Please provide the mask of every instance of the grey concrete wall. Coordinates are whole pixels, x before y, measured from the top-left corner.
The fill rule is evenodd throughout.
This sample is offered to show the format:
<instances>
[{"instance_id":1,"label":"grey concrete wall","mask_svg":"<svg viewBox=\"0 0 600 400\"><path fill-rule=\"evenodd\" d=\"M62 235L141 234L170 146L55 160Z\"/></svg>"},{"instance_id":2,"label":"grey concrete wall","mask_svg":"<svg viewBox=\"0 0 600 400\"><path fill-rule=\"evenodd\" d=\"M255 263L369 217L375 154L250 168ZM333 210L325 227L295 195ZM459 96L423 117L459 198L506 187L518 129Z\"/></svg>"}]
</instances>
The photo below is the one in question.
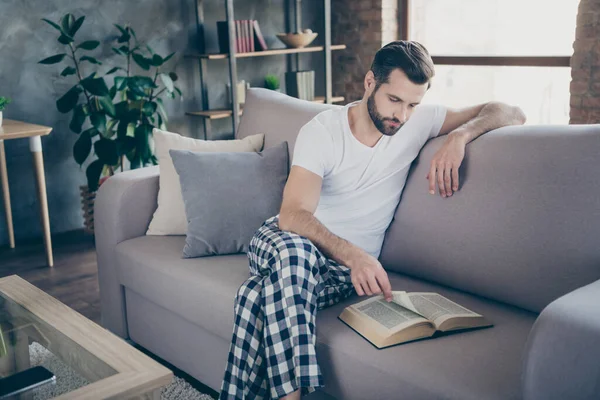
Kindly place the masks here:
<instances>
[{"instance_id":1,"label":"grey concrete wall","mask_svg":"<svg viewBox=\"0 0 600 400\"><path fill-rule=\"evenodd\" d=\"M184 115L185 111L199 109L201 101L198 95L200 86L197 61L182 56L196 49L195 0L59 0L1 0L0 5L0 96L10 96L14 102L4 111L4 118L23 120L53 127L53 132L43 140L47 188L52 234L81 228L83 224L80 207L79 186L85 183L85 169L80 169L72 158L72 147L78 136L69 130L70 114L61 114L56 110L55 101L75 83L72 76L64 78L59 75L65 64L47 66L36 63L41 59L63 51L63 46L56 41L56 31L40 20L44 18L56 21L67 12L87 17L77 36L78 40L100 40L102 44L93 54L105 63L97 69L102 73L121 62L111 49L116 30L114 23L132 25L140 39L145 41L162 55L177 52L170 65L180 78L178 85L184 93L184 100L165 99L170 121L168 126L169 130L193 137L203 138L200 121ZM17 244L24 239L41 237L41 232L32 164L27 139L5 141L14 222ZM258 19L269 46L281 47L274 33L285 32L285 0L236 0L235 5L236 19ZM252 86L263 86L264 76L270 72L282 76L286 70L286 56L241 59L237 78L248 80ZM225 83L228 78L226 61L212 61L209 65L209 88L211 107L225 107ZM224 2L220 0L205 0L206 33L209 44L208 50L217 51L216 21L225 18ZM323 18L321 0L305 0L303 6L303 27L322 33ZM316 94L323 95L323 58L321 54L300 55L302 69L315 69L317 81ZM231 138L231 124L228 119L215 122L212 139ZM0 197L0 246L5 247L8 242L3 202ZM89 74L94 66L85 63L85 71ZM320 43L322 36L314 43Z\"/></svg>"}]
</instances>

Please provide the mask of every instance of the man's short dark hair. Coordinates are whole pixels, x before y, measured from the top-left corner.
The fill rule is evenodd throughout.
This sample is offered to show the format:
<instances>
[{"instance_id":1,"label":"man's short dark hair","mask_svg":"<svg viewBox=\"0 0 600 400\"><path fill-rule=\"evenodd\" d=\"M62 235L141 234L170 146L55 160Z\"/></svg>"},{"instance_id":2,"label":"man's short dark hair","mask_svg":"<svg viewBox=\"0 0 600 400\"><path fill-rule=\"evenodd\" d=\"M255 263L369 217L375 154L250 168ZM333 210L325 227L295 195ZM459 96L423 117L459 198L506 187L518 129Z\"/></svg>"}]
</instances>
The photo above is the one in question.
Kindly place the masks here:
<instances>
[{"instance_id":1,"label":"man's short dark hair","mask_svg":"<svg viewBox=\"0 0 600 400\"><path fill-rule=\"evenodd\" d=\"M435 75L434 64L426 48L421 44L415 41L410 41L399 40L390 43L381 48L376 54L374 58L370 69L374 74L376 82L376 90L383 84L388 82L389 76L392 71L396 69L400 69L406 74L410 81L416 84L423 84L428 83L428 90L431 85L431 79Z\"/></svg>"}]
</instances>

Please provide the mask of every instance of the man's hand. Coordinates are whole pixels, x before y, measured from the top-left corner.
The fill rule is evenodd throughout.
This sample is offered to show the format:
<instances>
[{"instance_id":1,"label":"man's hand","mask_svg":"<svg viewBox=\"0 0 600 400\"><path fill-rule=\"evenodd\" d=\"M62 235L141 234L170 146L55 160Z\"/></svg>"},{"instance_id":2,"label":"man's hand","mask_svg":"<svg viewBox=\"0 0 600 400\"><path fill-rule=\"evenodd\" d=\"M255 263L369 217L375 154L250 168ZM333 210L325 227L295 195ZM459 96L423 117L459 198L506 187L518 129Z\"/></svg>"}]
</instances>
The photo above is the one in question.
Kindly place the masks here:
<instances>
[{"instance_id":1,"label":"man's hand","mask_svg":"<svg viewBox=\"0 0 600 400\"><path fill-rule=\"evenodd\" d=\"M430 171L426 177L429 181L429 193L434 195L436 180L438 185L440 195L443 197L450 197L459 187L459 168L464 158L467 140L459 134L455 134L451 133L444 144L432 158Z\"/></svg>"},{"instance_id":2,"label":"man's hand","mask_svg":"<svg viewBox=\"0 0 600 400\"><path fill-rule=\"evenodd\" d=\"M351 279L358 296L369 295L369 296L383 293L387 301L392 301L392 292L390 283L386 272L378 260L361 249L357 249L355 254L347 264L348 267L351 268Z\"/></svg>"}]
</instances>

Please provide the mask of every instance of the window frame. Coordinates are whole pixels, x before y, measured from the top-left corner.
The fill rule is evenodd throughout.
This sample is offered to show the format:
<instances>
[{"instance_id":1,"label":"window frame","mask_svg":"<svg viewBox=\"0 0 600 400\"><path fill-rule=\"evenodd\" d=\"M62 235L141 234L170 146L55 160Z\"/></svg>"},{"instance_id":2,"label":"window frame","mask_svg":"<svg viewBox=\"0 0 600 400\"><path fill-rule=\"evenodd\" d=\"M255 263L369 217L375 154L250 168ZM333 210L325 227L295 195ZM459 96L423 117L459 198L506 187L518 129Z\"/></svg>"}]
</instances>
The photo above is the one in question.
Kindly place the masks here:
<instances>
[{"instance_id":1,"label":"window frame","mask_svg":"<svg viewBox=\"0 0 600 400\"><path fill-rule=\"evenodd\" d=\"M532 66L537 67L570 67L571 56L453 56L431 55L433 61L435 65L451 65L474 66L513 66L528 67ZM411 0L400 0L401 17L400 19L401 27L400 40L410 40L410 20Z\"/></svg>"}]
</instances>

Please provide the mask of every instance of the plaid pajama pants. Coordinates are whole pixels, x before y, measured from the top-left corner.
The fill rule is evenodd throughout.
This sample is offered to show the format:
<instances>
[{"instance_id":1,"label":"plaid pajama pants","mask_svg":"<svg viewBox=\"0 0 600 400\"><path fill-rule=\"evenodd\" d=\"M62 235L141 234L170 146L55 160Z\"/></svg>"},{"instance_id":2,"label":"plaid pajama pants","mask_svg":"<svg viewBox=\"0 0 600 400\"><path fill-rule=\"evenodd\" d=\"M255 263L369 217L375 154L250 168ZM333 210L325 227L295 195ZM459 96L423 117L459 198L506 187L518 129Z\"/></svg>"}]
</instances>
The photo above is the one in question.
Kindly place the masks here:
<instances>
[{"instance_id":1,"label":"plaid pajama pants","mask_svg":"<svg viewBox=\"0 0 600 400\"><path fill-rule=\"evenodd\" d=\"M278 217L271 217L259 228L250 242L248 254L251 275L239 288L235 298L234 312L235 316L232 340L219 399L277 399L300 389L302 394L307 394L324 385L316 356L316 340L315 323L317 310L333 305L355 292L351 282L350 269L326 258L309 239L278 228Z\"/></svg>"}]
</instances>

